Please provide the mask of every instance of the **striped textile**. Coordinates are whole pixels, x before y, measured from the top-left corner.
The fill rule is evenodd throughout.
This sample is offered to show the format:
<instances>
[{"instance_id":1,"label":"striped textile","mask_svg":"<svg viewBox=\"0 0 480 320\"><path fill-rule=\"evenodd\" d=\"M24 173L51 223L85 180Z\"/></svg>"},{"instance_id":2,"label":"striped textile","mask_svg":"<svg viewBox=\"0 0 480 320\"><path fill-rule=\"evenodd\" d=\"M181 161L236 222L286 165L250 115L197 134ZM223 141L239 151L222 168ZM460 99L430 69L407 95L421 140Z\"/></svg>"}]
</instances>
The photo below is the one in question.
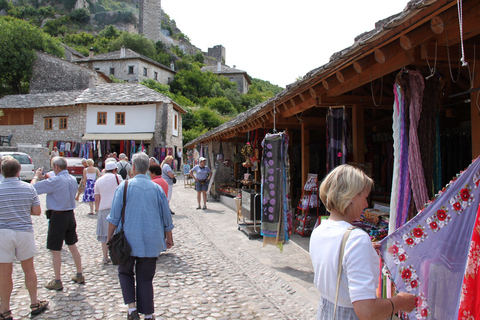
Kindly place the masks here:
<instances>
[{"instance_id":1,"label":"striped textile","mask_svg":"<svg viewBox=\"0 0 480 320\"><path fill-rule=\"evenodd\" d=\"M317 314L317 320L333 320L334 310L335 304L326 299L322 297L321 299L319 308ZM359 319L356 315L353 308L344 307L340 306L337 306L335 317L336 320L357 320Z\"/></svg>"},{"instance_id":2,"label":"striped textile","mask_svg":"<svg viewBox=\"0 0 480 320\"><path fill-rule=\"evenodd\" d=\"M0 229L6 229L29 232L33 232L33 227L31 219L31 207L40 205L40 201L34 187L27 183L22 181L15 177L11 178L5 178L0 184Z\"/></svg>"},{"instance_id":3,"label":"striped textile","mask_svg":"<svg viewBox=\"0 0 480 320\"><path fill-rule=\"evenodd\" d=\"M419 120L422 109L423 92L425 87L422 74L418 71L409 71L409 87L411 100L410 101L410 108L409 112L410 116L410 122L409 139L410 141L408 153L408 159L411 183L414 201L418 211L429 201L427 191L422 163L417 130Z\"/></svg>"}]
</instances>

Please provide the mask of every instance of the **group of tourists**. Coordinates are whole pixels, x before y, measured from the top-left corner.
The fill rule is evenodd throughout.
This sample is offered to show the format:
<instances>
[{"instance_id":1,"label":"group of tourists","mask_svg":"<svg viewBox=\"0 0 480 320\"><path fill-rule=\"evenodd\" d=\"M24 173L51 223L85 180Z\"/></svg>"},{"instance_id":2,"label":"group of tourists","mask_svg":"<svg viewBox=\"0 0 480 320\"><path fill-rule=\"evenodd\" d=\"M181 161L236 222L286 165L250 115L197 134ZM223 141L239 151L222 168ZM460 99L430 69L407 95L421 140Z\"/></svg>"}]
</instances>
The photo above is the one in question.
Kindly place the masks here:
<instances>
[{"instance_id":1,"label":"group of tourists","mask_svg":"<svg viewBox=\"0 0 480 320\"><path fill-rule=\"evenodd\" d=\"M165 175L158 164L150 164L149 158L145 153L141 152L133 155L131 164L127 162L123 154L119 154L119 161L112 157L106 160L103 174L93 166L93 160L87 158L81 185L85 186L83 200L90 203L90 214L97 213L97 238L101 243L104 264L109 263L107 241L122 227L132 250L129 260L118 268L119 281L124 299L124 303L128 305L127 319L140 319L139 313L144 314L146 319L154 319L153 282L157 259L161 252L174 245L172 231L174 227L167 197L171 192L170 184L167 179L160 178ZM39 194L46 194L46 214L49 219L46 248L51 251L54 278L46 283L45 288L52 290L63 290L61 268L62 264L61 251L64 243L69 247L77 272L70 278L74 283L83 284L87 281L82 271L82 259L76 244L78 240L76 229L77 225L74 212L79 187L76 178L68 173L66 158L58 156L52 157L51 164L53 173L50 177L43 175L43 168L37 169L30 184L19 180L21 165L16 159L6 156L2 158L1 168L4 178L0 184L0 320L13 319L10 309L10 297L13 289L12 272L15 259L20 260L25 276L25 281L30 297L31 316L39 314L47 308L49 301L37 299L37 276L34 268L33 257L37 252L35 244L31 215L41 215ZM122 226L122 207L125 207L125 220ZM141 233L150 235L147 237L137 237ZM125 178L119 173L127 170Z\"/></svg>"}]
</instances>

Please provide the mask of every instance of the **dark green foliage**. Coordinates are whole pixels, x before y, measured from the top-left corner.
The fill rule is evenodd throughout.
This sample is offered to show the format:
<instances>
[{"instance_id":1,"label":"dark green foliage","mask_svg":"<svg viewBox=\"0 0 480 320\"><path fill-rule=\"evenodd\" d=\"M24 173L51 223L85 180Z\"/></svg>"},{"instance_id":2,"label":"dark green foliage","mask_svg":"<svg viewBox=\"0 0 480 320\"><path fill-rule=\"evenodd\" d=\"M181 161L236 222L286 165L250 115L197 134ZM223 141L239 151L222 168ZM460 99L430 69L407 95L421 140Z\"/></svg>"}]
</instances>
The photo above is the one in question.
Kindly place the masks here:
<instances>
[{"instance_id":1,"label":"dark green foliage","mask_svg":"<svg viewBox=\"0 0 480 320\"><path fill-rule=\"evenodd\" d=\"M4 9L8 12L9 11L13 8L13 5L7 0L0 0L0 10Z\"/></svg>"},{"instance_id":2,"label":"dark green foliage","mask_svg":"<svg viewBox=\"0 0 480 320\"><path fill-rule=\"evenodd\" d=\"M70 11L74 9L76 2L76 0L62 0L62 3L66 9L66 10Z\"/></svg>"},{"instance_id":3,"label":"dark green foliage","mask_svg":"<svg viewBox=\"0 0 480 320\"><path fill-rule=\"evenodd\" d=\"M45 33L39 28L32 25L26 21L9 17L0 17L0 54L0 90L4 90L0 94L19 94L28 92L29 83L32 71L32 65L36 57L35 50L43 51L60 57L64 57L64 50L60 43Z\"/></svg>"},{"instance_id":4,"label":"dark green foliage","mask_svg":"<svg viewBox=\"0 0 480 320\"><path fill-rule=\"evenodd\" d=\"M217 110L221 115L225 115L234 116L237 114L237 111L233 105L227 98L223 97L219 97L210 99L206 106L213 110Z\"/></svg>"},{"instance_id":5,"label":"dark green foliage","mask_svg":"<svg viewBox=\"0 0 480 320\"><path fill-rule=\"evenodd\" d=\"M110 44L110 48L114 51L120 50L123 44L123 46L148 57L155 57L156 53L155 44L153 41L147 38L142 35L124 32L116 39Z\"/></svg>"},{"instance_id":6,"label":"dark green foliage","mask_svg":"<svg viewBox=\"0 0 480 320\"><path fill-rule=\"evenodd\" d=\"M81 24L85 24L89 22L90 20L90 16L89 11L83 8L81 9L73 10L73 11L69 13L70 19L75 22L77 22Z\"/></svg>"}]
</instances>

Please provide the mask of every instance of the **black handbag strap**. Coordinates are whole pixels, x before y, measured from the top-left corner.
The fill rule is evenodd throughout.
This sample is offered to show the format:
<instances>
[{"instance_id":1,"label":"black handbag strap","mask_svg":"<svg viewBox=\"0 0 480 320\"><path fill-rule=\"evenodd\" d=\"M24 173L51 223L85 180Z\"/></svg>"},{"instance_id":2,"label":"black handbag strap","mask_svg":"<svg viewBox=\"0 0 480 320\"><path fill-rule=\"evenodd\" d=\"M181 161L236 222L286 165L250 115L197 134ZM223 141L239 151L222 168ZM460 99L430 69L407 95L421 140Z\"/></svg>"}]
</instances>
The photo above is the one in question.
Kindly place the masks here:
<instances>
[{"instance_id":1,"label":"black handbag strap","mask_svg":"<svg viewBox=\"0 0 480 320\"><path fill-rule=\"evenodd\" d=\"M126 197L128 185L128 180L126 180L125 183L124 187L123 200L123 204L121 213L122 215L122 225L121 230L123 230L125 217L126 198Z\"/></svg>"}]
</instances>

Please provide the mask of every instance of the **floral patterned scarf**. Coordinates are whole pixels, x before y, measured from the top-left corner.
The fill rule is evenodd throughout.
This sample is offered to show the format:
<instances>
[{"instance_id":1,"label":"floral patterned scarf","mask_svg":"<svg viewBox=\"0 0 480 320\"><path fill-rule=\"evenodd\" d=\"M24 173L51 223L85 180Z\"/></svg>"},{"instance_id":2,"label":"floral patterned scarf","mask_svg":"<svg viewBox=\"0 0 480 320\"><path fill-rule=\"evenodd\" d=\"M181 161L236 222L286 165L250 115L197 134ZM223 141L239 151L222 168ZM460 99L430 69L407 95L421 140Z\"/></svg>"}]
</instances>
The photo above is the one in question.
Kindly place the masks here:
<instances>
[{"instance_id":1,"label":"floral patterned scarf","mask_svg":"<svg viewBox=\"0 0 480 320\"><path fill-rule=\"evenodd\" d=\"M475 222L479 205L480 183L480 158L477 158L467 169L454 179L442 190L434 201L430 201L417 215L406 224L381 241L381 255L397 290L414 294L417 302L416 308L404 318L409 319L456 319L458 315L463 281Z\"/></svg>"}]
</instances>

